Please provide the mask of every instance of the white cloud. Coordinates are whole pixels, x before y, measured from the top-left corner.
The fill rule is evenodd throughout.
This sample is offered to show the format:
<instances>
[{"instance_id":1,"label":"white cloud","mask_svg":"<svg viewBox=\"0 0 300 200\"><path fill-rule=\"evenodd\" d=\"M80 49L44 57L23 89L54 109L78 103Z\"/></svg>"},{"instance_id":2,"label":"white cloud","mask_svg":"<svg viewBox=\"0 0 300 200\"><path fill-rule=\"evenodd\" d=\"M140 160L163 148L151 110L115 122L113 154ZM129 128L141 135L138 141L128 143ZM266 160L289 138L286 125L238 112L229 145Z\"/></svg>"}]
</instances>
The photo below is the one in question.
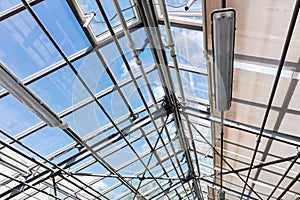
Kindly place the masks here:
<instances>
[{"instance_id":1,"label":"white cloud","mask_svg":"<svg viewBox=\"0 0 300 200\"><path fill-rule=\"evenodd\" d=\"M155 95L156 99L160 98L160 97L164 96L164 91L162 86L160 85L156 86L153 88L154 97Z\"/></svg>"},{"instance_id":2,"label":"white cloud","mask_svg":"<svg viewBox=\"0 0 300 200\"><path fill-rule=\"evenodd\" d=\"M130 67L132 72L135 73L139 71L139 67L136 63L135 59L132 59L128 61L128 63ZM122 70L121 78L128 77L129 75L129 73L126 67L125 63L124 62L121 66Z\"/></svg>"}]
</instances>

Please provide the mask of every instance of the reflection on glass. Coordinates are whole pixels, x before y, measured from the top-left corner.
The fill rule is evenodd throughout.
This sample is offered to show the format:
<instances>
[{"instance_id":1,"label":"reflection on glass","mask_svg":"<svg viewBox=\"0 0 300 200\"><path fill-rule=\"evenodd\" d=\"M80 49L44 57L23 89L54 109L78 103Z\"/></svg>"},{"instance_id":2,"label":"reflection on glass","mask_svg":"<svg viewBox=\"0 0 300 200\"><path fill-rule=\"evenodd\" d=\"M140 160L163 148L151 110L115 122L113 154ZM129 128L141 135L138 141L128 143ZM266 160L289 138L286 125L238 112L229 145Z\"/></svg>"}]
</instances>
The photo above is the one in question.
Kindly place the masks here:
<instances>
[{"instance_id":1,"label":"reflection on glass","mask_svg":"<svg viewBox=\"0 0 300 200\"><path fill-rule=\"evenodd\" d=\"M67 1L55 0L45 0L32 7L42 22L47 28L50 33L64 53L65 55L69 56L86 47L89 45L88 41L85 35L67 3Z\"/></svg>"},{"instance_id":2,"label":"reflection on glass","mask_svg":"<svg viewBox=\"0 0 300 200\"><path fill-rule=\"evenodd\" d=\"M80 137L84 137L103 126L109 123L108 119L107 118L99 107L95 102L93 102L75 111L71 114L63 118L63 121L67 123Z\"/></svg>"},{"instance_id":3,"label":"reflection on glass","mask_svg":"<svg viewBox=\"0 0 300 200\"><path fill-rule=\"evenodd\" d=\"M64 132L61 129L57 128L51 128L47 126L22 139L21 142L26 145L30 147L30 148L38 153L43 156L47 156L51 154L64 147L73 142L73 140ZM35 157L37 156L33 156L31 157Z\"/></svg>"},{"instance_id":4,"label":"reflection on glass","mask_svg":"<svg viewBox=\"0 0 300 200\"><path fill-rule=\"evenodd\" d=\"M111 164L112 167L117 168L121 165L128 161L133 159L136 158L136 157L133 151L127 146L113 153L105 158L106 161Z\"/></svg>"},{"instance_id":5,"label":"reflection on glass","mask_svg":"<svg viewBox=\"0 0 300 200\"><path fill-rule=\"evenodd\" d=\"M6 97L0 99L0 114L1 112L0 128L7 133L12 136L14 136L37 124L38 123L42 121L37 117L28 109L12 96L11 95L7 95ZM0 135L0 139L4 136Z\"/></svg>"},{"instance_id":6,"label":"reflection on glass","mask_svg":"<svg viewBox=\"0 0 300 200\"><path fill-rule=\"evenodd\" d=\"M193 68L200 69L198 68L206 69L206 62L203 53L203 33L200 31L175 27L171 27L173 37L175 45L177 56L178 63L183 65L187 65ZM166 31L164 26L160 26L162 34L162 36L164 39L165 43L167 43ZM169 62L172 62L172 58L171 58L169 53L167 53Z\"/></svg>"},{"instance_id":7,"label":"reflection on glass","mask_svg":"<svg viewBox=\"0 0 300 200\"><path fill-rule=\"evenodd\" d=\"M26 10L0 22L0 38L6 38L3 40L1 40L0 53L0 61L4 63L19 79L23 79L60 60L61 60L61 57L49 40L27 11Z\"/></svg>"},{"instance_id":8,"label":"reflection on glass","mask_svg":"<svg viewBox=\"0 0 300 200\"><path fill-rule=\"evenodd\" d=\"M72 100L74 85L76 78L74 73L66 66L66 67L60 69L36 81L29 85L29 88L48 106L55 112L60 112L72 106Z\"/></svg>"},{"instance_id":9,"label":"reflection on glass","mask_svg":"<svg viewBox=\"0 0 300 200\"><path fill-rule=\"evenodd\" d=\"M21 3L20 2L19 0L6 0L4 1L0 1L0 12L2 12L15 6Z\"/></svg>"}]
</instances>

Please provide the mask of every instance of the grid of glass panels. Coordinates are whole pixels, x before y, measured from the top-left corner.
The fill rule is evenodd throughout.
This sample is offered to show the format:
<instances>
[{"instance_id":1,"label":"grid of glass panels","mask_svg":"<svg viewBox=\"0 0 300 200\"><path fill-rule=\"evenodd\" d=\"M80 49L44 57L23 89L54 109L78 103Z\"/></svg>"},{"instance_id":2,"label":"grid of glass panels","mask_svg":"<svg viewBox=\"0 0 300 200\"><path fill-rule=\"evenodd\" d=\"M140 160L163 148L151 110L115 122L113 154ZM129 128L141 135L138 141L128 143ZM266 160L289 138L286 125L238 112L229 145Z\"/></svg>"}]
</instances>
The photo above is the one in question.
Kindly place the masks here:
<instances>
[{"instance_id":1,"label":"grid of glass panels","mask_svg":"<svg viewBox=\"0 0 300 200\"><path fill-rule=\"evenodd\" d=\"M66 123L67 128L49 127L37 116L2 87L0 95L1 115L1 155L0 194L1 198L36 199L50 198L65 199L132 199L139 195L149 198L172 199L177 198L190 199L195 197L194 188L190 180L186 181L188 174L188 166L173 115L165 110L166 100L158 69L144 28L134 28L131 33L143 64L143 72L139 69L129 47L126 37L118 36L118 43L108 40L91 49L93 44L89 37L100 37L108 31L108 26L103 20L96 1L77 1L76 5L82 11L77 13L85 18L93 12L97 14L89 25L94 34L85 33L78 17L70 7L70 2L44 0L46 1L33 1L29 4L24 2L4 1L0 3L1 13L1 38L6 38L1 46L1 63L12 73L38 98ZM208 100L207 81L206 75L199 73L199 69L205 69L204 60L195 60L191 55L198 53L201 49L202 33L198 31L173 27L173 33L176 41L180 71L187 97L187 104L203 108L200 102ZM137 5L130 1L119 1L122 12L129 26L141 19L137 14ZM103 7L113 29L117 35L121 35L120 22L111 1L99 1ZM201 148L206 149L205 144L197 143L196 148L191 150L192 162L195 167L201 162L205 162ZM172 61L166 47L166 53L170 70L174 81L175 77ZM36 21L34 14L50 34L50 38ZM175 92L180 102L178 86L175 82ZM165 30L161 26L162 38L165 39ZM197 44L194 49L188 48L192 43ZM120 55L118 44L122 49L124 56ZM148 80L147 84L143 78L143 74ZM150 92L155 96L152 100ZM57 48L51 39L56 42ZM25 9L24 4L30 8ZM33 11L33 16L29 9Z\"/></svg>"}]
</instances>

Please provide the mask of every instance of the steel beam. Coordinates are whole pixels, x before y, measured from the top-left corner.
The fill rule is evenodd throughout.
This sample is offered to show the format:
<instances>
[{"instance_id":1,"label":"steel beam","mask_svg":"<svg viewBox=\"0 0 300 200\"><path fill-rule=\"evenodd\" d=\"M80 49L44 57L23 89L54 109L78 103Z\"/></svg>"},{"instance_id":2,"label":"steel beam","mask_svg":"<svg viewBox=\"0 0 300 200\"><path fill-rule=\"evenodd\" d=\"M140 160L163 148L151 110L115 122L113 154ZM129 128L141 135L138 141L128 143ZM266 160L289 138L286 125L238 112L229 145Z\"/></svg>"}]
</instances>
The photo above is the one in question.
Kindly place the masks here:
<instances>
[{"instance_id":1,"label":"steel beam","mask_svg":"<svg viewBox=\"0 0 300 200\"><path fill-rule=\"evenodd\" d=\"M276 132L268 130L264 130L262 133L262 137L268 138L284 143L298 147L299 145L300 147L300 137L289 135L284 133ZM255 135L259 135L260 129L260 128L231 120L225 119L224 120L224 126L247 132ZM189 114L196 117L200 117L200 118L209 120L213 122L220 123L220 118L211 115L210 113L194 108L188 106L188 107L183 108L183 113Z\"/></svg>"}]
</instances>

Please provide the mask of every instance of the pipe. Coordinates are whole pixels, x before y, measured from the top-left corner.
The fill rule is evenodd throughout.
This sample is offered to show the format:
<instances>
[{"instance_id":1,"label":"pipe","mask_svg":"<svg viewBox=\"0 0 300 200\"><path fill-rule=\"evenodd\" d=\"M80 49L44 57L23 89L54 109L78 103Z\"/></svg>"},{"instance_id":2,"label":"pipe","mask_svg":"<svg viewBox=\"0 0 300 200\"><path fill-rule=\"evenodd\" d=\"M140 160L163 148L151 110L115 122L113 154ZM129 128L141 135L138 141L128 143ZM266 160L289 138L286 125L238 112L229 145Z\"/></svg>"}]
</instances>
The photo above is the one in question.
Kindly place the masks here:
<instances>
[{"instance_id":1,"label":"pipe","mask_svg":"<svg viewBox=\"0 0 300 200\"><path fill-rule=\"evenodd\" d=\"M124 33L128 41L129 45L130 49L131 48L133 56L135 59L137 65L138 65L145 83L146 83L147 89L149 93L150 97L156 108L157 110L158 108L158 106L153 94L152 90L150 87L149 82L145 74L144 70L142 66L142 62L140 59L135 47L135 43L134 43L129 31L125 20L120 7L117 1L114 0L113 3L117 12L117 14L119 17L121 24L121 25L123 28ZM147 137L145 137L147 142L150 147L153 153L151 154L149 161L149 163L151 159L153 154L154 153L157 159L159 160L159 158L156 152L155 151L155 147L153 148ZM163 166L161 166L166 175L168 176ZM161 138L161 134L159 134L159 139L164 140ZM166 150L167 151L166 145L164 143L164 147ZM158 140L157 143L155 144L158 144ZM149 115L151 115L150 112Z\"/></svg>"},{"instance_id":2,"label":"pipe","mask_svg":"<svg viewBox=\"0 0 300 200\"><path fill-rule=\"evenodd\" d=\"M157 110L158 106L151 88L149 84L149 82L142 65L142 61L140 60L139 55L137 52L134 41L133 40L129 31L127 24L125 20L119 4L118 1L114 0L113 0L113 4L114 6L120 21L120 23L123 29L124 34L128 41L128 45L131 49L132 51L132 55L135 59L135 61L139 68L141 72L142 76L143 79L146 84L146 87L152 101Z\"/></svg>"},{"instance_id":3,"label":"pipe","mask_svg":"<svg viewBox=\"0 0 300 200\"><path fill-rule=\"evenodd\" d=\"M185 11L188 11L189 9L193 4L196 0L189 0L185 6Z\"/></svg>"},{"instance_id":4,"label":"pipe","mask_svg":"<svg viewBox=\"0 0 300 200\"><path fill-rule=\"evenodd\" d=\"M148 4L144 5L145 1L137 0L137 4L139 9L140 9L140 14L144 24L147 35L149 39L149 42L152 48L151 48L155 61L156 62L158 66L158 70L160 77L161 80L164 86L163 88L165 92L168 102L172 103L168 88L170 88L170 83L165 79L164 75L165 73L163 69L159 65L159 63L166 63L166 61L163 56L161 49L157 50L159 49L156 48L158 44L157 40L158 39L153 37L157 37L156 32L153 31L158 29L152 25L154 22L152 21L150 12L148 9ZM176 158L176 162L180 162L179 161L176 155L175 158ZM182 172L182 168L180 167L181 172ZM167 133L167 137L169 138L169 136ZM173 148L172 144L171 142L171 147ZM191 190L192 190L191 186L189 185ZM184 184L182 186L185 188Z\"/></svg>"},{"instance_id":5,"label":"pipe","mask_svg":"<svg viewBox=\"0 0 300 200\"><path fill-rule=\"evenodd\" d=\"M221 0L221 8L226 8L226 0Z\"/></svg>"},{"instance_id":6,"label":"pipe","mask_svg":"<svg viewBox=\"0 0 300 200\"><path fill-rule=\"evenodd\" d=\"M161 9L163 16L164 23L165 25L166 33L168 40L168 46L170 50L170 54L172 58L174 64L175 72L178 84L179 90L182 100L182 104L185 105L185 97L182 83L181 76L180 77L178 62L176 57L175 46L172 35L170 21L168 16L166 4L164 0L160 0Z\"/></svg>"},{"instance_id":7,"label":"pipe","mask_svg":"<svg viewBox=\"0 0 300 200\"><path fill-rule=\"evenodd\" d=\"M183 130L183 127L181 119L178 105L176 97L174 91L174 87L170 73L169 69L166 64L166 69L165 68L167 78L169 79L169 88L171 92L171 96L170 97L172 101L171 102L174 107L174 111L173 113L176 126L180 134L179 135L179 139L182 141L184 150L186 155L188 167L190 170L192 174L192 176L196 176L194 174L194 170L192 162L192 159L189 150L189 144ZM159 43L160 47L162 47L162 41L160 35L158 24L156 20L153 21L155 27L157 31L157 39ZM200 195L200 191L199 186L197 181L193 178L192 180L196 189L195 189L198 195L199 197ZM152 1L150 0L149 6L153 17L154 15L155 17L155 9L154 9ZM164 59L165 63L167 63L167 59L164 53Z\"/></svg>"},{"instance_id":8,"label":"pipe","mask_svg":"<svg viewBox=\"0 0 300 200\"><path fill-rule=\"evenodd\" d=\"M282 70L284 65L285 59L287 55L288 50L293 33L296 23L300 7L300 0L298 0L295 4L294 10L292 16L289 27L285 42L281 56L278 67L277 73L275 78L270 96L263 120L259 135L257 140L255 149L252 158L250 165L250 168L247 175L246 182L247 184L250 175L251 173L251 169L254 163L255 158L257 153L263 132L270 112L273 101L277 88ZM241 200L242 198L246 188L246 184L245 184L242 191Z\"/></svg>"},{"instance_id":9,"label":"pipe","mask_svg":"<svg viewBox=\"0 0 300 200\"><path fill-rule=\"evenodd\" d=\"M117 14L119 17L121 24L121 25L123 28L124 33L128 41L129 45L130 49L131 48L133 56L135 59L136 63L139 67L140 69L144 80L147 85L146 86L152 100L155 104L156 108L158 108L157 104L156 106L156 101L153 94L152 89L151 89L147 78L145 74L142 66L142 62L139 57L136 50L135 45L133 41L129 31L125 20L121 11L121 9L117 1L115 0L113 2L113 3L117 12ZM166 146L162 138L160 133L158 139L153 149L153 152L150 157L151 158L154 152L155 154L155 151L154 151L156 144L157 144L159 139L163 142L164 147L165 149L168 154L169 158L170 156L167 149L166 150ZM170 159L171 161L174 166L175 166L171 158ZM159 158L156 154L156 156L159 161ZM176 169L178 177L179 175ZM148 145L151 146L151 144ZM151 160L150 158L149 161Z\"/></svg>"}]
</instances>

